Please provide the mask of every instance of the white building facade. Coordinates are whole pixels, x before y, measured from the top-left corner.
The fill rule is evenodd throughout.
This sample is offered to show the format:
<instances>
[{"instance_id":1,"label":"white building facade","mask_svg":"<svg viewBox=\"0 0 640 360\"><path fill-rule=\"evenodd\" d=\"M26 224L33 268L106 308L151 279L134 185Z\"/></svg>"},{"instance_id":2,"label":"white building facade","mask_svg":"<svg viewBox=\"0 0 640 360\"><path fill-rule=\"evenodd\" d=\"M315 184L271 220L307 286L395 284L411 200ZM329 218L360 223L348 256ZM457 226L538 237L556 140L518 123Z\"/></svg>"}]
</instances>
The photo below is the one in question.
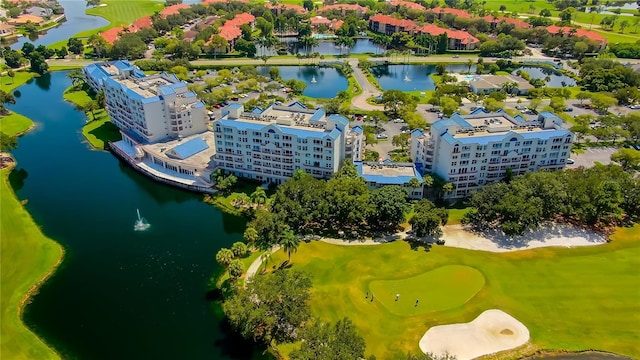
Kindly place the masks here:
<instances>
[{"instance_id":1,"label":"white building facade","mask_svg":"<svg viewBox=\"0 0 640 360\"><path fill-rule=\"evenodd\" d=\"M433 124L429 134L417 129L411 133L411 146L410 155L416 166L424 173L433 173L454 184L454 190L447 198L460 198L468 196L470 192L486 184L500 180L505 176L507 169L511 169L514 175L521 175L528 171L549 170L559 170L563 169L570 154L573 140L573 133L563 128L563 121L552 113L541 112L536 120L527 120L519 116L512 117L502 111L490 113L479 109L468 115L453 114L449 119L439 120Z\"/></svg>"},{"instance_id":2,"label":"white building facade","mask_svg":"<svg viewBox=\"0 0 640 360\"><path fill-rule=\"evenodd\" d=\"M323 109L308 109L297 102L288 106L273 105L263 110L258 109L251 112L245 112L243 106L239 104L230 105L226 115L213 123L216 142L216 163L219 168L239 176L264 182L280 184L290 178L296 169L301 169L317 178L330 178L340 167L345 158L353 159L362 155L363 135L361 131L349 131L349 121L340 115L326 115Z\"/></svg>"},{"instance_id":3,"label":"white building facade","mask_svg":"<svg viewBox=\"0 0 640 360\"><path fill-rule=\"evenodd\" d=\"M97 63L86 66L83 70L89 85L95 92L104 91L108 112L112 122L127 136L132 138L141 143L153 143L169 139L178 139L207 131L207 121L205 104L197 98L195 93L188 90L186 83L179 80L174 75L164 73L147 76L136 67L125 61L116 61L107 63Z\"/></svg>"}]
</instances>

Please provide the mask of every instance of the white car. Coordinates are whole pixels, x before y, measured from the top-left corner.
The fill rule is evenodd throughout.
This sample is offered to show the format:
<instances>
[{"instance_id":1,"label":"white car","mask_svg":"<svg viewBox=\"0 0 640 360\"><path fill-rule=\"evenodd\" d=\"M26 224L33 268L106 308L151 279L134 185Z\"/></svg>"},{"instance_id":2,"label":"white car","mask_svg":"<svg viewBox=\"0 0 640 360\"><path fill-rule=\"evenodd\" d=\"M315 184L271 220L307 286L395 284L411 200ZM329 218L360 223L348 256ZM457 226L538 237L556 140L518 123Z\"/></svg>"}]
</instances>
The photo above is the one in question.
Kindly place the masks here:
<instances>
[{"instance_id":1,"label":"white car","mask_svg":"<svg viewBox=\"0 0 640 360\"><path fill-rule=\"evenodd\" d=\"M568 163L566 164L574 164L575 162L576 161L570 158L568 158L566 162Z\"/></svg>"},{"instance_id":2,"label":"white car","mask_svg":"<svg viewBox=\"0 0 640 360\"><path fill-rule=\"evenodd\" d=\"M402 123L405 121L399 118L396 119L394 119L393 122L396 123Z\"/></svg>"}]
</instances>

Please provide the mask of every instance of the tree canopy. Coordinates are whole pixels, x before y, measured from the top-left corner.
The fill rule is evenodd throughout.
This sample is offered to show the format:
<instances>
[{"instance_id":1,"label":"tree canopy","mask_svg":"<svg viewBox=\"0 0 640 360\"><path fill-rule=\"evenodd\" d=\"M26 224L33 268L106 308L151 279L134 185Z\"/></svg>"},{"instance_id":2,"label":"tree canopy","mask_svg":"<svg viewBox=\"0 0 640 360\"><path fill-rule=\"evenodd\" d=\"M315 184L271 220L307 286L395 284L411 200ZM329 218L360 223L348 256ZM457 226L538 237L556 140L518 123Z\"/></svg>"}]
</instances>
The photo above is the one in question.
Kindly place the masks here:
<instances>
[{"instance_id":1,"label":"tree canopy","mask_svg":"<svg viewBox=\"0 0 640 360\"><path fill-rule=\"evenodd\" d=\"M463 217L463 223L468 223L480 231L498 227L507 235L519 235L538 227L541 222L548 220L562 220L576 222L591 226L605 227L622 224L626 221L635 221L640 214L640 179L635 178L616 165L597 165L590 169L581 168L571 171L545 172L546 171L531 172L513 179L509 184L501 182L488 185L473 193L470 199L471 210Z\"/></svg>"}]
</instances>

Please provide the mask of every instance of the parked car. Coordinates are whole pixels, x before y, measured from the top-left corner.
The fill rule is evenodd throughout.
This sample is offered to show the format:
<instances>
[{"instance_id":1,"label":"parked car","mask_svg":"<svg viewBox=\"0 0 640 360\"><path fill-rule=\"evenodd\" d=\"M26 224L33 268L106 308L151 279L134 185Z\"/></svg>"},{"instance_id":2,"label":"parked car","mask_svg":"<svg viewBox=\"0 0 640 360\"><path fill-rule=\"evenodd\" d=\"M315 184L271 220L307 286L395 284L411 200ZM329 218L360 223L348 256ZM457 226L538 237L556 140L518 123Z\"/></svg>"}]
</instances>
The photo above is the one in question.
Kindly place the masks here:
<instances>
[{"instance_id":1,"label":"parked car","mask_svg":"<svg viewBox=\"0 0 640 360\"><path fill-rule=\"evenodd\" d=\"M629 105L628 107L631 109L640 109L640 105Z\"/></svg>"},{"instance_id":2,"label":"parked car","mask_svg":"<svg viewBox=\"0 0 640 360\"><path fill-rule=\"evenodd\" d=\"M525 106L521 105L516 105L515 109L516 108L518 110L526 110L527 108Z\"/></svg>"},{"instance_id":3,"label":"parked car","mask_svg":"<svg viewBox=\"0 0 640 360\"><path fill-rule=\"evenodd\" d=\"M568 158L566 162L568 163L566 164L574 164L575 162L576 161L570 158Z\"/></svg>"},{"instance_id":4,"label":"parked car","mask_svg":"<svg viewBox=\"0 0 640 360\"><path fill-rule=\"evenodd\" d=\"M376 137L378 139L388 139L388 135L384 133L380 133L382 134L377 134Z\"/></svg>"},{"instance_id":5,"label":"parked car","mask_svg":"<svg viewBox=\"0 0 640 360\"><path fill-rule=\"evenodd\" d=\"M393 122L396 123L402 123L405 121L399 118L396 119L394 119Z\"/></svg>"},{"instance_id":6,"label":"parked car","mask_svg":"<svg viewBox=\"0 0 640 360\"><path fill-rule=\"evenodd\" d=\"M572 112L573 110L573 108L571 107L566 107L562 110L565 112Z\"/></svg>"}]
</instances>

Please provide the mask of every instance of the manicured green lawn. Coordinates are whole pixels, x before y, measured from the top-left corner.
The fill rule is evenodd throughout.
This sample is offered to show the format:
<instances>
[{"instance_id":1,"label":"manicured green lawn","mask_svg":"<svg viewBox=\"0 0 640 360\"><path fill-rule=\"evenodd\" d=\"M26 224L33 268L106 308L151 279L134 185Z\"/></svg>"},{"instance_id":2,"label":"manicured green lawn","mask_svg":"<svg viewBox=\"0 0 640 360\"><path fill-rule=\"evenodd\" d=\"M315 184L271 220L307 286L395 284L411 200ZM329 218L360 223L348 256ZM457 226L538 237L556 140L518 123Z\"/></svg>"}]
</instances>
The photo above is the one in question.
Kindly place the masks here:
<instances>
[{"instance_id":1,"label":"manicured green lawn","mask_svg":"<svg viewBox=\"0 0 640 360\"><path fill-rule=\"evenodd\" d=\"M9 92L24 84L38 74L30 72L22 71L16 71L14 78L7 76L9 75L4 75L0 77L0 89L6 92Z\"/></svg>"},{"instance_id":2,"label":"manicured green lawn","mask_svg":"<svg viewBox=\"0 0 640 360\"><path fill-rule=\"evenodd\" d=\"M8 135L12 135L21 134L28 130L33 124L32 120L20 114L15 113L11 113L11 114L0 118L0 131Z\"/></svg>"},{"instance_id":3,"label":"manicured green lawn","mask_svg":"<svg viewBox=\"0 0 640 360\"><path fill-rule=\"evenodd\" d=\"M58 355L43 342L22 323L21 315L25 304L28 300L27 294L35 290L34 286L50 273L61 259L63 251L59 245L42 234L37 226L18 200L8 182L9 169L2 169L0 173L0 300L1 307L0 336L0 353L3 359L58 359ZM13 114L0 119L0 128L4 132L12 136L25 131L33 124L31 120L19 114Z\"/></svg>"},{"instance_id":4,"label":"manicured green lawn","mask_svg":"<svg viewBox=\"0 0 640 360\"><path fill-rule=\"evenodd\" d=\"M121 138L118 128L114 124L110 122L110 118L106 110L101 109L94 112L95 116L95 120L90 112L86 114L89 121L82 129L82 133L92 146L97 149L105 149L109 142L119 141ZM64 99L76 105L85 104L93 100L86 92L81 90L77 91L72 91L72 88L68 88L63 95Z\"/></svg>"},{"instance_id":5,"label":"manicured green lawn","mask_svg":"<svg viewBox=\"0 0 640 360\"><path fill-rule=\"evenodd\" d=\"M436 246L427 252L422 249L412 250L408 243L400 241L376 246L338 246L319 242L303 243L292 257L293 268L310 272L313 278L312 313L324 320L334 322L346 316L352 319L367 342L367 353L387 359L392 351L417 352L419 340L431 326L470 321L487 309L499 308L523 322L530 330L532 344L539 349L557 349L574 350L597 349L636 357L640 357L640 349L637 345L640 333L640 226L630 228L620 229L612 236L613 242L604 245L576 248L545 248L507 253L494 253ZM366 301L365 294L377 281L391 279L410 279L446 265L464 265L478 270L486 281L484 287L464 305L441 311L435 311L415 316L396 316L383 303ZM287 255L280 251L274 254L268 266L278 266L286 260ZM444 288L432 288L431 292L450 291L448 286Z\"/></svg>"},{"instance_id":6,"label":"manicured green lawn","mask_svg":"<svg viewBox=\"0 0 640 360\"><path fill-rule=\"evenodd\" d=\"M402 316L412 316L455 308L464 304L469 300L483 287L485 280L482 274L477 270L468 266L456 265L446 265L413 277L387 280L380 280L372 281L369 285L370 296L363 301L378 301L392 314Z\"/></svg>"},{"instance_id":7,"label":"manicured green lawn","mask_svg":"<svg viewBox=\"0 0 640 360\"><path fill-rule=\"evenodd\" d=\"M105 110L96 111L96 120L90 122L85 125L82 130L82 133L92 146L97 149L106 149L109 142L113 142L121 140L121 135L118 128L110 120L109 116Z\"/></svg>"},{"instance_id":8,"label":"manicured green lawn","mask_svg":"<svg viewBox=\"0 0 640 360\"><path fill-rule=\"evenodd\" d=\"M110 24L100 30L104 30L118 26L124 25L128 25L140 18L147 15L151 15L156 11L161 11L164 7L164 3L151 0L129 0L125 1L119 0L102 0L100 4L106 4L106 6L93 7L86 10L87 14L102 17L110 21ZM74 37L87 37L98 32L95 30L89 30L75 35Z\"/></svg>"},{"instance_id":9,"label":"manicured green lawn","mask_svg":"<svg viewBox=\"0 0 640 360\"><path fill-rule=\"evenodd\" d=\"M87 38L92 35L118 26L127 25L144 16L154 14L155 11L161 11L164 7L164 2L151 0L102 0L100 4L106 4L106 6L93 7L86 10L86 14L103 17L111 23L101 28L87 30L71 36L77 38ZM49 45L48 47L56 49L66 46L68 40L64 40Z\"/></svg>"}]
</instances>

